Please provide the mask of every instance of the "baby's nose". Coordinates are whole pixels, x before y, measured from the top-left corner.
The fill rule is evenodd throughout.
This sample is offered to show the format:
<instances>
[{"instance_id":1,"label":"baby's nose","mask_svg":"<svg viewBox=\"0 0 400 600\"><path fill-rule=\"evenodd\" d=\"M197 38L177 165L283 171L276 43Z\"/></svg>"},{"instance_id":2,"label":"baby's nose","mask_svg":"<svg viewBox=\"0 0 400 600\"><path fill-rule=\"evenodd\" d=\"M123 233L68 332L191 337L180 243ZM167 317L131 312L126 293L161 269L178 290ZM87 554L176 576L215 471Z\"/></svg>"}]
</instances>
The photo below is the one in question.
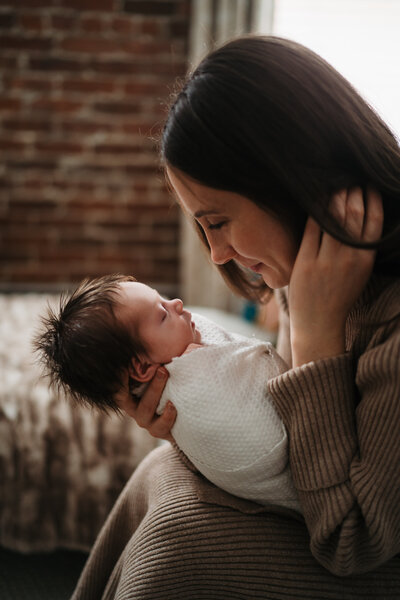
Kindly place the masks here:
<instances>
[{"instance_id":1,"label":"baby's nose","mask_svg":"<svg viewBox=\"0 0 400 600\"><path fill-rule=\"evenodd\" d=\"M175 311L176 310L180 315L183 311L183 303L181 299L177 298L173 300L172 301Z\"/></svg>"}]
</instances>

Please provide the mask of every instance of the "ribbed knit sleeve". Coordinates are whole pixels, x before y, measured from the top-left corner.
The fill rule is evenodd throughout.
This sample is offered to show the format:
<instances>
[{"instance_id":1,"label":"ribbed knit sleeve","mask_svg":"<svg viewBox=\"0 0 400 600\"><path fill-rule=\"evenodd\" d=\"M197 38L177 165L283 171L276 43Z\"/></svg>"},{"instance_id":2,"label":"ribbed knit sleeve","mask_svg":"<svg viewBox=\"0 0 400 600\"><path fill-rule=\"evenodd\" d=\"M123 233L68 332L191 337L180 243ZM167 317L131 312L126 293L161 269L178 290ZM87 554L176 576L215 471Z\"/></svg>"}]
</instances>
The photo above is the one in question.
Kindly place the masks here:
<instances>
[{"instance_id":1,"label":"ribbed knit sleeve","mask_svg":"<svg viewBox=\"0 0 400 600\"><path fill-rule=\"evenodd\" d=\"M400 327L393 322L373 329L358 319L357 326L351 324L351 351L339 356L310 363L289 371L269 381L269 389L278 411L288 430L290 466L311 538L311 550L318 561L335 574L345 575L370 571L400 552ZM387 306L398 306L398 285L374 307L374 318L387 316Z\"/></svg>"}]
</instances>

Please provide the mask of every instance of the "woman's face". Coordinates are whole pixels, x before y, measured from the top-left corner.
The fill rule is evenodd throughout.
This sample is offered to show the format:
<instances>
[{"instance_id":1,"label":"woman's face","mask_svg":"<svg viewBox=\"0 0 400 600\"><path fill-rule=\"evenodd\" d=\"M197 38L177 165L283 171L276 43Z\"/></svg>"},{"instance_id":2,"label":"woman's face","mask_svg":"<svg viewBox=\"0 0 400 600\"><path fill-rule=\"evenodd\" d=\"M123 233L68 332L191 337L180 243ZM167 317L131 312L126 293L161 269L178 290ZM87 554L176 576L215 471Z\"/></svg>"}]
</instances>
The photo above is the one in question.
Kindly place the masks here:
<instances>
[{"instance_id":1,"label":"woman's face","mask_svg":"<svg viewBox=\"0 0 400 600\"><path fill-rule=\"evenodd\" d=\"M167 174L185 213L196 219L204 231L211 249L211 257L214 263L221 265L231 260L260 274L267 285L274 289L286 286L289 282L298 248L293 234L273 216L260 208L247 198L236 193L210 188L192 180L177 170L167 168Z\"/></svg>"}]
</instances>

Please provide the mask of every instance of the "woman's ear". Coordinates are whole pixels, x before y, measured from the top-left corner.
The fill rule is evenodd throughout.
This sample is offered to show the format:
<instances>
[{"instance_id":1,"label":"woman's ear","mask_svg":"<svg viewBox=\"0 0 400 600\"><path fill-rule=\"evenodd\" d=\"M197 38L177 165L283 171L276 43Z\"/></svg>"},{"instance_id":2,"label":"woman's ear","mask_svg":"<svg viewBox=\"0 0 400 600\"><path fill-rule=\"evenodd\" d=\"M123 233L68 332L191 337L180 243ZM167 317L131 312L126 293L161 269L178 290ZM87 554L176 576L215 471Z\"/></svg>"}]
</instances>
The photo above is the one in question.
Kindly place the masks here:
<instances>
[{"instance_id":1,"label":"woman's ear","mask_svg":"<svg viewBox=\"0 0 400 600\"><path fill-rule=\"evenodd\" d=\"M129 366L129 374L132 379L142 382L146 382L151 380L154 376L159 365L154 363L149 362L145 359L140 359L136 357L133 357Z\"/></svg>"}]
</instances>

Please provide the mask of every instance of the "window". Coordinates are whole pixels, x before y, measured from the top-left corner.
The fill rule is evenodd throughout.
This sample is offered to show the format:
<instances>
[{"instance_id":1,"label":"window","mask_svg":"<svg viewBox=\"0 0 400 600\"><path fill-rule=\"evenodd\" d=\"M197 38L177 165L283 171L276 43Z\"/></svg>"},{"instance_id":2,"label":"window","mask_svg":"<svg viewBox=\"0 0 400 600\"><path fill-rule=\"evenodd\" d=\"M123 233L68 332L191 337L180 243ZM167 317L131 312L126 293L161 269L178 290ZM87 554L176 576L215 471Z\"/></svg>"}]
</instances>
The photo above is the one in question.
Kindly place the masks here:
<instances>
[{"instance_id":1,"label":"window","mask_svg":"<svg viewBox=\"0 0 400 600\"><path fill-rule=\"evenodd\" d=\"M400 0L275 0L273 15L273 34L295 40L307 46L319 54L341 72L389 125L399 140L400 138ZM265 30L270 31L270 27L265 23Z\"/></svg>"}]
</instances>

